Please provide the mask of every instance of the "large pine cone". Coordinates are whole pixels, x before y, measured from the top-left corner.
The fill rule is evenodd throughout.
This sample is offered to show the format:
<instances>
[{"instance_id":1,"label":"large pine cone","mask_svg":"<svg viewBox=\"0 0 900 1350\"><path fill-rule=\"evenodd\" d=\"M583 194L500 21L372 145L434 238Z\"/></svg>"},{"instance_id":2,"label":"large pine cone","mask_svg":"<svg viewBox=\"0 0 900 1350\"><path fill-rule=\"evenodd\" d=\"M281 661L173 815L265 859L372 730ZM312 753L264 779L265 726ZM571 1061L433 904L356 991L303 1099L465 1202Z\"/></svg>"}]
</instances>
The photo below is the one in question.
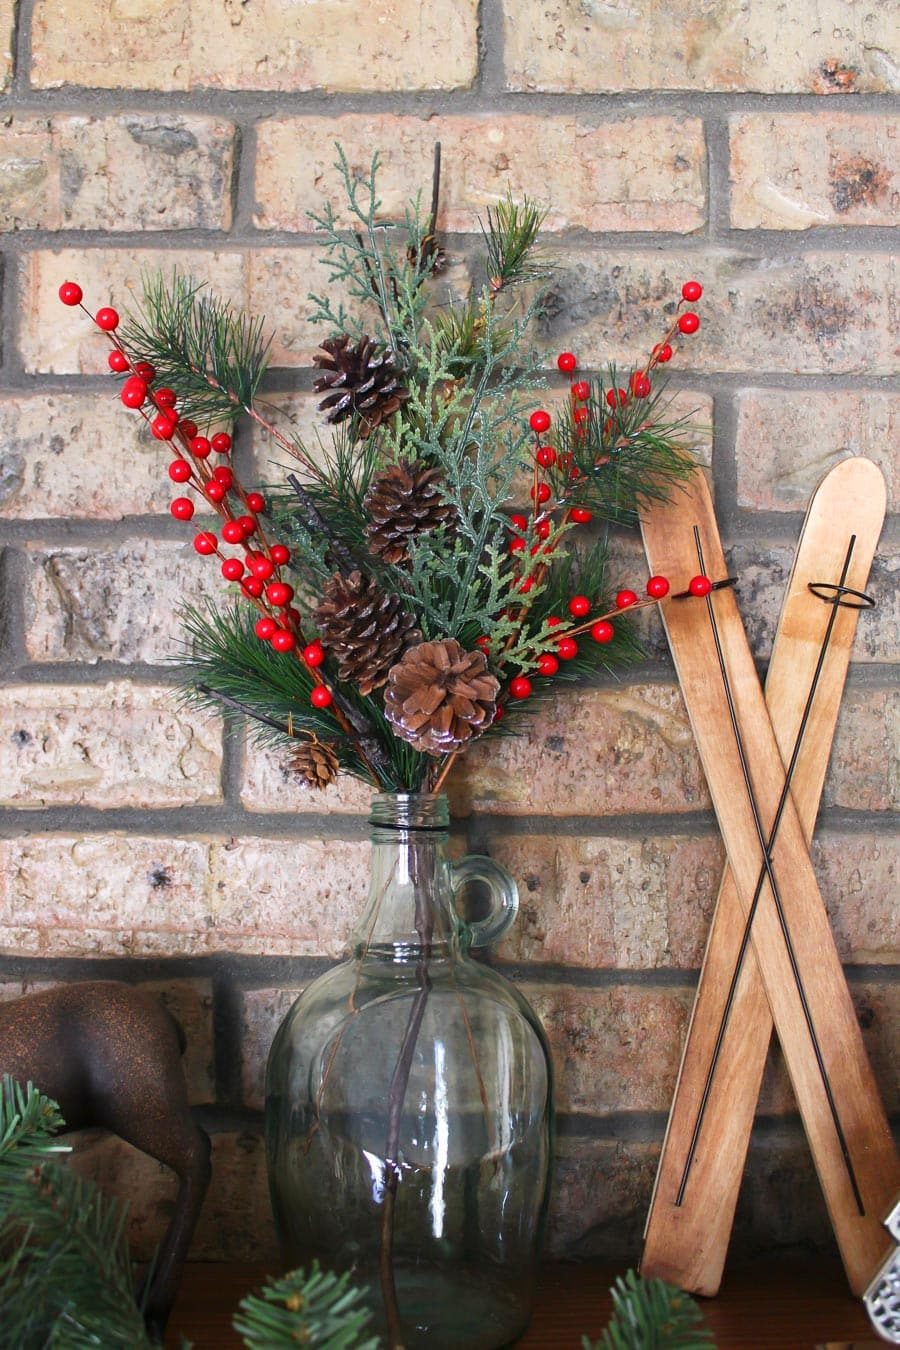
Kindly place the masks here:
<instances>
[{"instance_id":1,"label":"large pine cone","mask_svg":"<svg viewBox=\"0 0 900 1350\"><path fill-rule=\"evenodd\" d=\"M364 507L369 518L366 530L370 551L387 563L400 564L408 560L408 542L411 537L433 530L454 518L456 509L444 499L439 489L444 477L440 468L426 466L422 460L393 465L373 476L364 500Z\"/></svg>"},{"instance_id":2,"label":"large pine cone","mask_svg":"<svg viewBox=\"0 0 900 1350\"><path fill-rule=\"evenodd\" d=\"M484 654L480 651L466 652L455 639L421 642L410 648L390 672L384 698L386 716L397 735L418 750L438 754L458 749L489 726L495 717L499 682L488 670Z\"/></svg>"},{"instance_id":3,"label":"large pine cone","mask_svg":"<svg viewBox=\"0 0 900 1350\"><path fill-rule=\"evenodd\" d=\"M325 355L315 354L312 362L324 373L313 382L313 390L317 393L328 391L328 396L318 405L319 411L327 412L328 423L336 424L354 415L358 416L360 437L366 438L386 419L394 414L410 396L394 363L393 354L389 348L378 349L374 341L365 335L353 346L348 335L322 341L321 347Z\"/></svg>"},{"instance_id":4,"label":"large pine cone","mask_svg":"<svg viewBox=\"0 0 900 1350\"><path fill-rule=\"evenodd\" d=\"M358 686L364 696L387 682L389 670L400 658L407 647L421 640L421 633L415 627L415 619L404 611L399 597L382 592L372 579L355 570L347 576L336 573L325 586L322 599L315 612L315 620L324 643L337 660L340 678Z\"/></svg>"},{"instance_id":5,"label":"large pine cone","mask_svg":"<svg viewBox=\"0 0 900 1350\"><path fill-rule=\"evenodd\" d=\"M339 769L338 757L333 747L326 742L320 741L313 735L310 739L301 741L294 751L289 761L289 768L301 778L307 787L317 790L322 790L328 787L337 777Z\"/></svg>"}]
</instances>

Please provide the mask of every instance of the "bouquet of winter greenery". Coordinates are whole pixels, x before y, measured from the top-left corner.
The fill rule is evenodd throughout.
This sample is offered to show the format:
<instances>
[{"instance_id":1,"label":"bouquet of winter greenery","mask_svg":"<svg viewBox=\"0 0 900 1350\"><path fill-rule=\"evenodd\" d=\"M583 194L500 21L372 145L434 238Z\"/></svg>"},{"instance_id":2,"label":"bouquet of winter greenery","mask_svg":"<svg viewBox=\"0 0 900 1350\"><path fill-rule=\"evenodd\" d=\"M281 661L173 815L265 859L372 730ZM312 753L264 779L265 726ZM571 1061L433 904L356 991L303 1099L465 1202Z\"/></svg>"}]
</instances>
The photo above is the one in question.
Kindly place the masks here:
<instances>
[{"instance_id":1,"label":"bouquet of winter greenery","mask_svg":"<svg viewBox=\"0 0 900 1350\"><path fill-rule=\"evenodd\" d=\"M193 539L197 552L219 561L224 579L237 585L234 598L220 607L185 611L190 645L181 665L189 698L243 717L265 738L290 742L292 767L310 787L325 788L342 769L384 791L437 791L457 755L483 736L515 727L519 713L559 682L620 665L640 655L627 612L662 599L669 587L665 578L649 578L646 596L606 589L610 526L634 525L643 504L665 496L694 466L683 446L685 423L667 415L656 380L677 336L697 331L698 282L685 282L674 319L644 363L623 377L578 378L576 356L563 351L556 362L572 383L557 417L534 405L538 361L528 344L528 328L540 310L543 266L536 252L543 212L532 203L500 202L484 222L485 276L464 298L454 297L442 277L447 258L437 239L439 153L430 213L413 204L400 225L381 220L374 160L369 178L359 183L340 151L338 165L356 228L343 231L331 206L317 217L332 280L349 305L311 295L312 318L330 331L314 359L319 407L334 431L332 443L314 446L274 423L259 396L269 349L260 324L181 276L146 278L141 308L123 321L108 307L91 317L110 337L109 367L123 378L120 398L143 416L153 436L174 449L168 476L194 496L176 496L171 514L187 522L200 504L220 517L217 530L202 528ZM290 462L285 484L263 493L245 489L229 463L234 420L242 413L266 429ZM64 304L82 305L81 288L69 281L59 291Z\"/></svg>"}]
</instances>

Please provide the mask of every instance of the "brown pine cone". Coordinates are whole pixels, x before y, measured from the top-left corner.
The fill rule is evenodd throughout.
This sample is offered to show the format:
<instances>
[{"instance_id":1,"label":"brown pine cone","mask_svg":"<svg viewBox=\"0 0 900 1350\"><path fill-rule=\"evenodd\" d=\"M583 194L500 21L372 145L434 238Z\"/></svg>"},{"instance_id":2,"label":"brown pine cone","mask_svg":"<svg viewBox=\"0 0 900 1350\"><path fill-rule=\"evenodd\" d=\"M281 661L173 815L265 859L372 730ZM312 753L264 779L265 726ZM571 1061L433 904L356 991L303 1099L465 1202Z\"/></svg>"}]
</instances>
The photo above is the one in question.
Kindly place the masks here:
<instances>
[{"instance_id":1,"label":"brown pine cone","mask_svg":"<svg viewBox=\"0 0 900 1350\"><path fill-rule=\"evenodd\" d=\"M438 754L458 749L489 727L495 716L499 682L488 670L485 655L480 651L466 652L454 638L421 643L410 648L390 672L384 698L386 716L396 735L418 750Z\"/></svg>"},{"instance_id":2,"label":"brown pine cone","mask_svg":"<svg viewBox=\"0 0 900 1350\"><path fill-rule=\"evenodd\" d=\"M315 612L315 620L324 643L337 660L340 678L359 687L361 694L367 695L387 681L389 671L410 644L421 641L421 633L415 627L415 619L403 610L399 597L382 592L374 581L357 570L345 576L337 572L325 585L322 598Z\"/></svg>"},{"instance_id":3,"label":"brown pine cone","mask_svg":"<svg viewBox=\"0 0 900 1350\"><path fill-rule=\"evenodd\" d=\"M444 499L439 489L444 477L440 468L426 466L422 460L404 461L383 470L373 476L364 500L364 508L369 518L366 530L370 551L387 563L399 564L408 561L408 542L410 537L433 530L455 517L455 507Z\"/></svg>"},{"instance_id":4,"label":"brown pine cone","mask_svg":"<svg viewBox=\"0 0 900 1350\"><path fill-rule=\"evenodd\" d=\"M324 790L335 780L339 771L339 763L337 755L332 746L313 735L309 739L301 741L293 752L289 762L289 768L301 777L307 787L317 790Z\"/></svg>"},{"instance_id":5,"label":"brown pine cone","mask_svg":"<svg viewBox=\"0 0 900 1350\"><path fill-rule=\"evenodd\" d=\"M326 412L328 423L336 424L354 415L358 416L360 437L366 438L385 420L394 414L410 396L401 375L395 366L392 351L386 347L379 350L373 340L364 335L354 346L348 334L323 341L321 347L324 354L313 355L313 363L324 373L313 382L313 390L317 393L328 392L328 396L318 404L319 411Z\"/></svg>"}]
</instances>

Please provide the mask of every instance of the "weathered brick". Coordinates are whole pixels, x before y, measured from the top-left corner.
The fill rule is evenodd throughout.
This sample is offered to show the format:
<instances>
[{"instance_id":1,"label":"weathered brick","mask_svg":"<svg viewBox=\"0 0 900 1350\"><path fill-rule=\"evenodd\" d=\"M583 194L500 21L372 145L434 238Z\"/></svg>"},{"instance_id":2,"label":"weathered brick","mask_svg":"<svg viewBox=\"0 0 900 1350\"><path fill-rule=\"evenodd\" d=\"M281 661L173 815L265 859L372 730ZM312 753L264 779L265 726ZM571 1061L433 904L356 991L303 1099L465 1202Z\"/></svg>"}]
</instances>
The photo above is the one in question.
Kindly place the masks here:
<instances>
[{"instance_id":1,"label":"weathered brick","mask_svg":"<svg viewBox=\"0 0 900 1350\"><path fill-rule=\"evenodd\" d=\"M711 834L702 837L657 835L643 838L590 837L559 835L488 835L489 853L512 873L519 886L520 909L516 924L498 949L499 955L516 962L557 963L572 967L638 969L669 967L692 969L699 965L725 854L718 839Z\"/></svg>"},{"instance_id":2,"label":"weathered brick","mask_svg":"<svg viewBox=\"0 0 900 1350\"><path fill-rule=\"evenodd\" d=\"M736 544L726 549L729 572L739 578L739 605L750 643L756 657L768 659L795 553L793 545L773 544L762 538L754 538ZM875 557L866 588L877 600L876 608L860 612L852 653L854 660L860 662L893 662L900 659L900 595L897 584L900 561L895 555ZM825 603L821 604L819 634L823 637L830 612Z\"/></svg>"},{"instance_id":3,"label":"weathered brick","mask_svg":"<svg viewBox=\"0 0 900 1350\"><path fill-rule=\"evenodd\" d=\"M37 661L102 661L163 663L184 650L184 623L180 613L183 604L225 603L234 588L224 583L214 560L198 557L188 540L183 543L138 538L107 548L97 545L54 548L35 546L28 549L29 581L26 597L26 646L30 658Z\"/></svg>"},{"instance_id":4,"label":"weathered brick","mask_svg":"<svg viewBox=\"0 0 900 1350\"><path fill-rule=\"evenodd\" d=\"M242 995L240 1009L240 1041L242 1102L245 1108L262 1109L265 1104L265 1079L267 1058L276 1032L302 990L302 985L288 988L266 988L245 990Z\"/></svg>"},{"instance_id":5,"label":"weathered brick","mask_svg":"<svg viewBox=\"0 0 900 1350\"><path fill-rule=\"evenodd\" d=\"M139 307L142 273L158 271L170 276L175 258L171 251L100 248L29 252L20 262L21 314L20 350L27 370L39 373L107 373L108 341L80 311L65 310L58 298L59 285L68 278L82 285L86 306L92 310L111 303L122 312ZM231 301L238 310L247 306L246 255L232 251L211 252L185 248L177 253L179 270Z\"/></svg>"},{"instance_id":6,"label":"weathered brick","mask_svg":"<svg viewBox=\"0 0 900 1350\"><path fill-rule=\"evenodd\" d=\"M0 395L0 517L8 519L79 518L111 519L132 514L152 514L167 511L172 492L160 443L141 433L143 423L124 407L110 390L109 399L77 394ZM128 473L121 472L123 456L127 457Z\"/></svg>"},{"instance_id":7,"label":"weathered brick","mask_svg":"<svg viewBox=\"0 0 900 1350\"><path fill-rule=\"evenodd\" d=\"M813 113L769 115L736 115L730 119L731 224L737 229L803 229L824 225L892 225L896 220L897 180L900 170L897 145L900 134L900 118L889 116Z\"/></svg>"},{"instance_id":8,"label":"weathered brick","mask_svg":"<svg viewBox=\"0 0 900 1350\"><path fill-rule=\"evenodd\" d=\"M503 0L507 88L578 93L609 90L658 89L816 93L823 94L895 90L900 82L890 53L895 49L895 32L890 10L869 0L802 0L775 13L769 6L723 0L713 11L699 11L692 0L676 0L662 8L641 2L630 6L587 6L576 0L562 0L552 7L536 0Z\"/></svg>"},{"instance_id":9,"label":"weathered brick","mask_svg":"<svg viewBox=\"0 0 900 1350\"><path fill-rule=\"evenodd\" d=\"M895 448L900 434L900 396L886 392L820 391L803 390L802 396L751 388L738 393L735 449L738 505L752 509L779 511L803 511L816 484L835 463L850 455L864 456L877 463L886 477L890 509L898 509Z\"/></svg>"},{"instance_id":10,"label":"weathered brick","mask_svg":"<svg viewBox=\"0 0 900 1350\"><path fill-rule=\"evenodd\" d=\"M369 785L343 774L325 791L310 790L288 766L290 753L287 747L281 751L253 743L247 749L241 793L242 804L250 811L293 811L307 813L363 815L368 812L373 790Z\"/></svg>"},{"instance_id":11,"label":"weathered brick","mask_svg":"<svg viewBox=\"0 0 900 1350\"><path fill-rule=\"evenodd\" d=\"M0 92L5 91L8 87L13 74L14 63L13 48L15 32L16 0L0 0Z\"/></svg>"},{"instance_id":12,"label":"weathered brick","mask_svg":"<svg viewBox=\"0 0 900 1350\"><path fill-rule=\"evenodd\" d=\"M699 333L680 342L676 360L679 367L729 371L773 370L800 373L891 373L899 367L895 337L897 296L896 259L881 256L876 274L870 257L842 251L776 256L754 248L743 252L712 249L702 254L667 250L663 253L576 251L561 253L538 330L550 364L563 343L577 353L584 365L602 367L611 359L622 365L644 359L672 317L684 279L695 276L704 286L704 295L696 307L702 321Z\"/></svg>"},{"instance_id":13,"label":"weathered brick","mask_svg":"<svg viewBox=\"0 0 900 1350\"><path fill-rule=\"evenodd\" d=\"M100 222L106 231L173 229L229 229L231 222L230 191L234 152L235 127L231 122L199 116L135 113L121 117L54 116L14 115L0 130L0 228L5 230L38 229L95 229Z\"/></svg>"},{"instance_id":14,"label":"weathered brick","mask_svg":"<svg viewBox=\"0 0 900 1350\"><path fill-rule=\"evenodd\" d=\"M262 228L308 230L306 212L324 196L338 203L343 197L332 141L340 142L355 175L367 175L373 146L384 146L379 180L380 218L401 220L416 184L429 185L434 141L440 141L443 151L441 228L447 232L476 231L488 208L509 191L517 198L534 193L534 183L553 179L554 191L544 229L694 231L705 220L704 143L702 124L696 119L667 117L629 117L597 124L569 117L497 116L420 118L353 114L334 119L331 139L322 139L320 118L286 118L261 123L258 129L256 224ZM352 221L345 209L338 216L346 226Z\"/></svg>"},{"instance_id":15,"label":"weathered brick","mask_svg":"<svg viewBox=\"0 0 900 1350\"><path fill-rule=\"evenodd\" d=\"M179 90L212 87L228 89L297 90L322 88L330 91L448 89L470 84L477 70L477 6L474 0L390 0L376 7L349 11L339 0L299 7L268 0L234 9L215 0L163 0L136 13L112 0L72 0L64 7L55 0L39 0L33 22L32 80L38 88L72 84L93 87Z\"/></svg>"},{"instance_id":16,"label":"weathered brick","mask_svg":"<svg viewBox=\"0 0 900 1350\"><path fill-rule=\"evenodd\" d=\"M212 1177L191 1248L191 1260L269 1262L277 1258L277 1246L271 1214L266 1175L265 1152L261 1134L249 1131L212 1134ZM177 1179L169 1169L112 1135L87 1132L69 1137L76 1148L71 1165L82 1175L96 1182L104 1192L129 1202L128 1235L133 1257L138 1260L149 1260L164 1235L172 1215L177 1192Z\"/></svg>"},{"instance_id":17,"label":"weathered brick","mask_svg":"<svg viewBox=\"0 0 900 1350\"><path fill-rule=\"evenodd\" d=\"M900 908L897 903L900 844L895 836L875 832L847 833L830 830L814 840L813 857L820 886L829 914L839 953L844 961L850 963L897 964L900 960Z\"/></svg>"},{"instance_id":18,"label":"weathered brick","mask_svg":"<svg viewBox=\"0 0 900 1350\"><path fill-rule=\"evenodd\" d=\"M534 984L525 982L522 988L541 1020L549 1040L554 1066L557 1108L561 1113L603 1116L623 1112L668 1111L674 1089L693 992L689 986L657 988L627 985L595 988Z\"/></svg>"},{"instance_id":19,"label":"weathered brick","mask_svg":"<svg viewBox=\"0 0 900 1350\"><path fill-rule=\"evenodd\" d=\"M0 724L0 804L24 808L76 804L97 807L170 807L221 801L221 725L209 718L200 718L178 706L172 688L120 683L81 686L23 685L5 688Z\"/></svg>"},{"instance_id":20,"label":"weathered brick","mask_svg":"<svg viewBox=\"0 0 900 1350\"><path fill-rule=\"evenodd\" d=\"M316 840L297 842L249 838L238 841L214 837L155 838L113 833L86 835L59 832L0 841L0 947L3 951L45 955L179 955L221 951L274 955L340 955L368 896L368 847L365 843Z\"/></svg>"},{"instance_id":21,"label":"weathered brick","mask_svg":"<svg viewBox=\"0 0 900 1350\"><path fill-rule=\"evenodd\" d=\"M710 803L688 719L678 689L667 686L638 684L622 688L587 690L551 699L525 723L522 734L477 746L464 757L450 784L451 807L455 815L478 813L519 815L582 816L664 811L678 812L708 808Z\"/></svg>"},{"instance_id":22,"label":"weathered brick","mask_svg":"<svg viewBox=\"0 0 900 1350\"><path fill-rule=\"evenodd\" d=\"M895 808L900 795L900 691L859 688L852 686L844 693L830 764L823 791L823 805L863 811L888 811Z\"/></svg>"}]
</instances>

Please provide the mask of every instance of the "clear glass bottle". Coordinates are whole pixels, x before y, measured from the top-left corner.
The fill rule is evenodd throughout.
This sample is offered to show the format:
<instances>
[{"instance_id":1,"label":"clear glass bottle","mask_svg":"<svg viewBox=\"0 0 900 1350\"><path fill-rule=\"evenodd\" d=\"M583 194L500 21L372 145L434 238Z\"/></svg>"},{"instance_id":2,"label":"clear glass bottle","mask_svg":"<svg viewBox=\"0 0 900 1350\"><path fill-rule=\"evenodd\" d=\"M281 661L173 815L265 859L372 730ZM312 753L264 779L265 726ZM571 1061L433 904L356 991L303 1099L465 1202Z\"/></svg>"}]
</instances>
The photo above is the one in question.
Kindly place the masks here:
<instances>
[{"instance_id":1,"label":"clear glass bottle","mask_svg":"<svg viewBox=\"0 0 900 1350\"><path fill-rule=\"evenodd\" d=\"M266 1117L270 1189L284 1256L292 1267L315 1259L367 1287L376 1328L389 1346L490 1350L511 1343L527 1326L546 1208L552 1148L551 1073L546 1041L536 1015L514 986L494 970L469 958L469 949L496 941L516 917L517 891L509 875L488 858L469 857L456 865L446 858L449 817L445 796L381 795L373 799L371 892L348 959L315 981L297 1000L275 1037L268 1063ZM487 918L464 924L453 908L454 893L470 882L486 888L492 900Z\"/></svg>"}]
</instances>

